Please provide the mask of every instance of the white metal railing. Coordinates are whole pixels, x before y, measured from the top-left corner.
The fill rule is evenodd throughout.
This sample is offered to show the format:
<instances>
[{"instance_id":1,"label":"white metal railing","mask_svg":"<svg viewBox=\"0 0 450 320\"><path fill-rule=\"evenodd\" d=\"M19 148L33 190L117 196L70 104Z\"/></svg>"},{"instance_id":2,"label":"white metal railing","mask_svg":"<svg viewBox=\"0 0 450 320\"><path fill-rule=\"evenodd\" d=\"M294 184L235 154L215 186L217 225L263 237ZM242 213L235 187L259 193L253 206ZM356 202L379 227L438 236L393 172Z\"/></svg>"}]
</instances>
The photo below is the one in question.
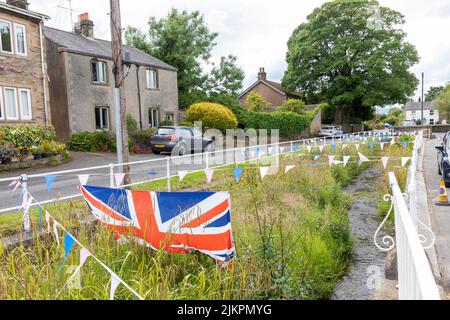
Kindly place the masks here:
<instances>
[{"instance_id":1,"label":"white metal railing","mask_svg":"<svg viewBox=\"0 0 450 320\"><path fill-rule=\"evenodd\" d=\"M391 198L395 215L396 244L397 248L398 275L399 297L400 300L440 300L440 294L428 260L424 250L422 241L419 236L416 226L408 210L405 200L394 173L389 173L389 180L392 191L392 196Z\"/></svg>"},{"instance_id":2,"label":"white metal railing","mask_svg":"<svg viewBox=\"0 0 450 320\"><path fill-rule=\"evenodd\" d=\"M297 148L308 146L317 147L321 145L328 145L340 142L356 142L363 138L376 137L382 136L390 139L394 136L390 133L389 134L371 131L346 134L339 137L305 139L261 145L236 148L198 154L137 161L121 164L110 164L99 166L29 175L24 175L0 179L0 183L6 184L19 180L25 179L29 188L37 185L30 182L40 178L40 184L43 184L43 178L50 176L57 176L59 181L55 181L54 185L68 183L68 179L72 179L74 188L78 185L78 174L82 174L91 173L93 178L105 178L94 182L94 183L115 188L114 175L116 169L125 166L135 167L140 168L140 171L132 168L131 173L133 180L138 182L127 185L122 185L121 188L134 186L156 181L167 180L167 190L171 191L170 179L177 176L181 166L176 164L178 160L191 158L193 157L198 160L201 158L201 163L196 164L201 168L195 169L186 169L191 173L200 172L208 168L218 168L234 164L240 164L255 160L250 157L251 152L255 153L258 148L267 155L270 148L279 154L293 153ZM46 200L40 199L40 203L44 205L54 203L59 201L71 200L82 197L81 193L69 195L64 195ZM146 176L145 167L152 168L159 168L156 177L152 179L145 179ZM12 207L0 209L0 214L19 210L23 207L19 205ZM226 161L217 163L214 156L221 153L225 155L222 159ZM60 181L61 177L66 178L66 181ZM244 150L244 156L238 155ZM265 155L262 159L270 157ZM231 159L229 154L232 154Z\"/></svg>"}]
</instances>

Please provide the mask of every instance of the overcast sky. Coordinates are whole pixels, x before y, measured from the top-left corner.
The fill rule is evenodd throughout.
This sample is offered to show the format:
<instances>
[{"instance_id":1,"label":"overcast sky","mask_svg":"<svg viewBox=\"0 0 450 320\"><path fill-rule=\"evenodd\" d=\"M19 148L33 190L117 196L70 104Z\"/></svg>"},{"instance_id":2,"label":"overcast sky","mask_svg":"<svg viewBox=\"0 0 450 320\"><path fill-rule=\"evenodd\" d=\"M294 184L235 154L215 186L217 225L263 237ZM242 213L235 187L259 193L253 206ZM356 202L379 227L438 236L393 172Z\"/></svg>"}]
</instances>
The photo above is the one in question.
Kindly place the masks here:
<instances>
[{"instance_id":1,"label":"overcast sky","mask_svg":"<svg viewBox=\"0 0 450 320\"><path fill-rule=\"evenodd\" d=\"M172 7L191 11L198 10L203 13L210 30L220 34L211 61L217 61L222 55L233 54L237 56L239 65L244 69L246 75L245 86L249 85L255 81L259 67L265 67L270 80L280 81L286 68L285 57L287 49L287 42L292 32L300 23L304 22L313 9L321 5L326 0L280 0L276 1L256 0L144 0L121 0L123 26L133 25L147 31L147 24L149 16L164 17ZM413 69L419 79L422 71L426 74L425 86L442 85L450 80L450 38L447 34L450 30L450 0L379 0L380 4L400 11L406 18L405 30L408 34L408 41L417 47L421 61ZM79 13L88 12L95 25L95 37L109 39L109 0L72 0L74 21ZM70 14L68 10L58 7L69 7L69 0L29 0L31 9L51 16L53 18L46 25L66 30L71 30ZM414 98L420 97L419 87Z\"/></svg>"}]
</instances>

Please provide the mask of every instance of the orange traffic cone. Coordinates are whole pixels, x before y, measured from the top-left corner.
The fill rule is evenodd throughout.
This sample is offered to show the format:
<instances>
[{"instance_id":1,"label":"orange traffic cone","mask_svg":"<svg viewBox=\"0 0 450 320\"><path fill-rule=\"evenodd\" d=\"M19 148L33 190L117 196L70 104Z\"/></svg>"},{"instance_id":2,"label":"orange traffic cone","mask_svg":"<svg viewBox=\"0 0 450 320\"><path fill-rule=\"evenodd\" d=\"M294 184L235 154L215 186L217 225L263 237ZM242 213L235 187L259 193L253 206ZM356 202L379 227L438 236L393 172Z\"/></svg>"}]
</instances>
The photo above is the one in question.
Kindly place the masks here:
<instances>
[{"instance_id":1,"label":"orange traffic cone","mask_svg":"<svg viewBox=\"0 0 450 320\"><path fill-rule=\"evenodd\" d=\"M450 206L450 204L446 188L444 180L441 180L440 187L440 194L438 198L438 202L435 204L438 206Z\"/></svg>"}]
</instances>

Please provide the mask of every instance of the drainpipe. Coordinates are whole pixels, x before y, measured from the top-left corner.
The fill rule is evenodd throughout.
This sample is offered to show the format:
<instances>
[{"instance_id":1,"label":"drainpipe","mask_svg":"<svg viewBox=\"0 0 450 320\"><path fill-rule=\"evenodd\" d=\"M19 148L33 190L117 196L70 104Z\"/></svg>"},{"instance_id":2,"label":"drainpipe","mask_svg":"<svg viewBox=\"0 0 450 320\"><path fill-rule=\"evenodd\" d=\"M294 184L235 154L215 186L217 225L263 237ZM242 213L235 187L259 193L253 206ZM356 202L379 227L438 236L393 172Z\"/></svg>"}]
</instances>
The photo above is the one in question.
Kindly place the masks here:
<instances>
[{"instance_id":1,"label":"drainpipe","mask_svg":"<svg viewBox=\"0 0 450 320\"><path fill-rule=\"evenodd\" d=\"M44 109L45 125L48 126L48 105L47 98L48 100L47 93L47 75L45 69L45 59L44 55L43 38L43 29L42 27L44 22L42 19L39 25L40 44L41 50L41 59L42 75L43 89L44 105Z\"/></svg>"},{"instance_id":2,"label":"drainpipe","mask_svg":"<svg viewBox=\"0 0 450 320\"><path fill-rule=\"evenodd\" d=\"M141 95L139 74L139 70L140 66L136 64L136 72L137 82L138 98L139 116L140 128L142 131L143 127L142 118L141 101Z\"/></svg>"}]
</instances>

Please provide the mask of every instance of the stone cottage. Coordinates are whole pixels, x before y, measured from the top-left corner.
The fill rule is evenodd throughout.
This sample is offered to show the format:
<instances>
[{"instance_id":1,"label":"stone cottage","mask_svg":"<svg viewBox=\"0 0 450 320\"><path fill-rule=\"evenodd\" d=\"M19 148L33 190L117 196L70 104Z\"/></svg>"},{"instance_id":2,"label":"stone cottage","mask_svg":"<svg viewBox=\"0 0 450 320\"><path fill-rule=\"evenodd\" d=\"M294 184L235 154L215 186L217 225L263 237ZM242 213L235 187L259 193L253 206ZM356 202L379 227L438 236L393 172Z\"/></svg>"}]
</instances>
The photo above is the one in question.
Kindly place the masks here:
<instances>
[{"instance_id":1,"label":"stone cottage","mask_svg":"<svg viewBox=\"0 0 450 320\"><path fill-rule=\"evenodd\" d=\"M11 125L32 124L45 125L51 123L47 69L45 56L46 52L43 25L48 16L28 10L28 4L26 0L7 0L6 3L0 1L0 121L0 125Z\"/></svg>"},{"instance_id":2,"label":"stone cottage","mask_svg":"<svg viewBox=\"0 0 450 320\"><path fill-rule=\"evenodd\" d=\"M52 122L60 138L65 139L75 132L102 130L114 130L114 81L111 42L94 38L94 24L87 13L80 15L73 32L68 32L46 27L45 32L47 47L47 60L50 78L50 98L52 106ZM126 100L127 104L127 112L135 118L141 128L158 127L161 121L166 120L174 123L178 122L178 102L177 69L133 47L124 46Z\"/></svg>"}]
</instances>

